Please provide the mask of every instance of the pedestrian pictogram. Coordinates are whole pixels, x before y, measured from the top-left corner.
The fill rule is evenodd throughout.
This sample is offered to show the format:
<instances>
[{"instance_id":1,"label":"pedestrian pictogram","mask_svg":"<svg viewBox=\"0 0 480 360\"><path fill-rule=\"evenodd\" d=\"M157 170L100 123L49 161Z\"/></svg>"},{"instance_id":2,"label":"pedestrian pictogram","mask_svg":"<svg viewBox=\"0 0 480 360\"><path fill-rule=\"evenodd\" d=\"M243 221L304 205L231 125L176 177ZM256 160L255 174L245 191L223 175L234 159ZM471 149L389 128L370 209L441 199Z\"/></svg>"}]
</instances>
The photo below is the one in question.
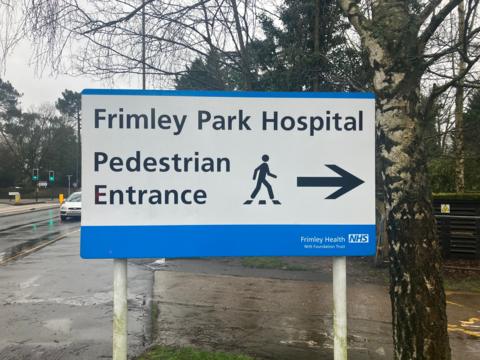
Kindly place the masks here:
<instances>
[{"instance_id":1,"label":"pedestrian pictogram","mask_svg":"<svg viewBox=\"0 0 480 360\"><path fill-rule=\"evenodd\" d=\"M278 205L282 203L278 200L274 199L274 193L271 185L267 179L267 176L271 177L275 179L278 177L275 174L271 173L268 164L269 156L265 154L261 157L263 162L254 170L253 180L256 180L256 185L250 197L251 198L243 203L246 205L250 205L259 193L262 188L262 186L265 187L268 192L268 195L273 204ZM267 204L265 200L260 200L258 204L263 205Z\"/></svg>"}]
</instances>

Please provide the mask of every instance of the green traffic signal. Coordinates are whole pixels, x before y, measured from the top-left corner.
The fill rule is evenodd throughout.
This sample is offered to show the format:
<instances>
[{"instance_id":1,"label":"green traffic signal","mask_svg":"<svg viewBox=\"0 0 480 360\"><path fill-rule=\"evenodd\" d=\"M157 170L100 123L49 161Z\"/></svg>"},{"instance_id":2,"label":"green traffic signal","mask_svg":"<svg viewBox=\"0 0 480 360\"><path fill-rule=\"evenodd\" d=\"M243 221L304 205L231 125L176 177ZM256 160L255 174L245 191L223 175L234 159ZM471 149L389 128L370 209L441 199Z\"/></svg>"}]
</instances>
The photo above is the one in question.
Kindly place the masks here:
<instances>
[{"instance_id":1,"label":"green traffic signal","mask_svg":"<svg viewBox=\"0 0 480 360\"><path fill-rule=\"evenodd\" d=\"M38 171L39 173L38 169L33 169L32 176L32 181L38 181Z\"/></svg>"},{"instance_id":2,"label":"green traffic signal","mask_svg":"<svg viewBox=\"0 0 480 360\"><path fill-rule=\"evenodd\" d=\"M54 171L49 171L49 180L50 182L54 182L55 178L54 175Z\"/></svg>"}]
</instances>

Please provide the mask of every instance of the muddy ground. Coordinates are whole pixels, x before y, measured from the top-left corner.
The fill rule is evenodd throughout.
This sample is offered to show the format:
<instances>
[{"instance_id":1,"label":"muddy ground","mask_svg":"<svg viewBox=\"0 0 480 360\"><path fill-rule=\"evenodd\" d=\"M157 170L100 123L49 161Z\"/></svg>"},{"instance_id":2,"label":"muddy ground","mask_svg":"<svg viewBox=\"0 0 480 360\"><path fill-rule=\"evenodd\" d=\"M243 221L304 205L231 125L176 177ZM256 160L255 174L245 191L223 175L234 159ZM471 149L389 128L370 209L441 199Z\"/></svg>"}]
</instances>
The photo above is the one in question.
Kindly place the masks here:
<instances>
[{"instance_id":1,"label":"muddy ground","mask_svg":"<svg viewBox=\"0 0 480 360\"><path fill-rule=\"evenodd\" d=\"M160 265L155 274L154 288L155 342L166 345L179 346L189 346L247 354L259 359L289 360L294 359L333 359L331 258L215 258L213 259L167 260L166 265ZM349 359L392 359L391 311L388 290L388 268L373 268L370 258L350 258L347 265L348 295ZM480 359L480 292L476 292L479 278L478 273L448 270L446 283L456 285L447 292L449 328L453 359ZM460 279L464 280L464 289L457 289ZM479 266L472 262L471 267Z\"/></svg>"}]
</instances>

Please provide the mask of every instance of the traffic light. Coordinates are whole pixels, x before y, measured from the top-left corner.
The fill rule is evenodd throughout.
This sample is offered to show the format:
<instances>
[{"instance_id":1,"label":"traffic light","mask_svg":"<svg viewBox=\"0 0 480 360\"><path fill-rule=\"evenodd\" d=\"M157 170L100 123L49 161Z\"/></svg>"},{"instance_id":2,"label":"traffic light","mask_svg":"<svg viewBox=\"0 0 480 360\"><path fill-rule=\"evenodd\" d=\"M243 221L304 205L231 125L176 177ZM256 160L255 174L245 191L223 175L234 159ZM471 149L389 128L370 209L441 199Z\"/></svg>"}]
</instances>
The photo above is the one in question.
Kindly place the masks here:
<instances>
[{"instance_id":1,"label":"traffic light","mask_svg":"<svg viewBox=\"0 0 480 360\"><path fill-rule=\"evenodd\" d=\"M38 181L38 179L39 169L33 169L32 176L32 181Z\"/></svg>"},{"instance_id":2,"label":"traffic light","mask_svg":"<svg viewBox=\"0 0 480 360\"><path fill-rule=\"evenodd\" d=\"M54 182L55 178L53 169L52 171L51 169L49 172L49 180L50 182Z\"/></svg>"}]
</instances>

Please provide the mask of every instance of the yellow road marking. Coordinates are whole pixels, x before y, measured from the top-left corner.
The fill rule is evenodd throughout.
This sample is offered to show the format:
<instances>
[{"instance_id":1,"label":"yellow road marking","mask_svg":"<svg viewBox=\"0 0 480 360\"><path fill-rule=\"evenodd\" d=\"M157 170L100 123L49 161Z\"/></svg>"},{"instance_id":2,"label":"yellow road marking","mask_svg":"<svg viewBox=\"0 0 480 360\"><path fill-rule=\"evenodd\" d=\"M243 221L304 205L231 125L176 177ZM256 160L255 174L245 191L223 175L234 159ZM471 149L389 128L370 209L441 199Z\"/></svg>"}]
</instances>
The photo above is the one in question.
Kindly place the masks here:
<instances>
[{"instance_id":1,"label":"yellow road marking","mask_svg":"<svg viewBox=\"0 0 480 360\"><path fill-rule=\"evenodd\" d=\"M459 332L472 336L480 338L480 331L474 331L467 328L478 327L478 325L473 325L477 323L479 323L480 325L480 318L474 317L464 321L460 320L460 326L451 324L448 324L448 331L455 332Z\"/></svg>"},{"instance_id":2,"label":"yellow road marking","mask_svg":"<svg viewBox=\"0 0 480 360\"><path fill-rule=\"evenodd\" d=\"M474 325L476 323L480 323L480 318L474 317L468 320L464 321L460 321L461 325L463 326Z\"/></svg>"},{"instance_id":3,"label":"yellow road marking","mask_svg":"<svg viewBox=\"0 0 480 360\"><path fill-rule=\"evenodd\" d=\"M454 301L448 301L447 299L446 303L449 304L461 307L465 307L464 306L458 303L452 302Z\"/></svg>"}]
</instances>

